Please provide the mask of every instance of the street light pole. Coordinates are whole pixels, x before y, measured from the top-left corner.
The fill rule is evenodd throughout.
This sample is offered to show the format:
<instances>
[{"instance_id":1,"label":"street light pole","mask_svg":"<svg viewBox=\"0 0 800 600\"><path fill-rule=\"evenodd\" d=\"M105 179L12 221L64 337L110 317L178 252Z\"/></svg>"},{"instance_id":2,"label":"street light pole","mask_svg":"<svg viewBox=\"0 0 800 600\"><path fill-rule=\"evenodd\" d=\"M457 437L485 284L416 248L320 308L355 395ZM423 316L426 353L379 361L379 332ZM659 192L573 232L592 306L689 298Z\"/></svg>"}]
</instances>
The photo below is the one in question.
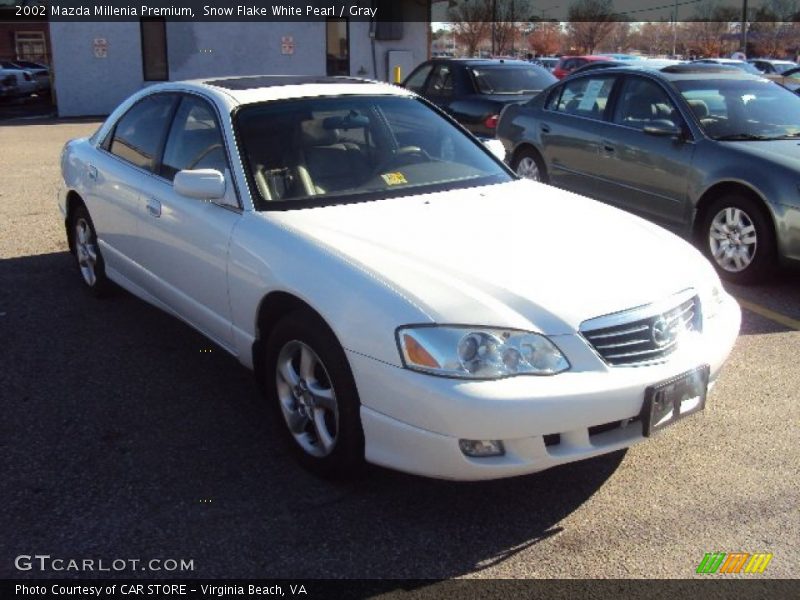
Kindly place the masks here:
<instances>
[{"instance_id":1,"label":"street light pole","mask_svg":"<svg viewBox=\"0 0 800 600\"><path fill-rule=\"evenodd\" d=\"M741 28L742 26L741 35L741 44L742 48L741 50L746 56L747 52L747 20L748 0L743 0L742 19Z\"/></svg>"}]
</instances>

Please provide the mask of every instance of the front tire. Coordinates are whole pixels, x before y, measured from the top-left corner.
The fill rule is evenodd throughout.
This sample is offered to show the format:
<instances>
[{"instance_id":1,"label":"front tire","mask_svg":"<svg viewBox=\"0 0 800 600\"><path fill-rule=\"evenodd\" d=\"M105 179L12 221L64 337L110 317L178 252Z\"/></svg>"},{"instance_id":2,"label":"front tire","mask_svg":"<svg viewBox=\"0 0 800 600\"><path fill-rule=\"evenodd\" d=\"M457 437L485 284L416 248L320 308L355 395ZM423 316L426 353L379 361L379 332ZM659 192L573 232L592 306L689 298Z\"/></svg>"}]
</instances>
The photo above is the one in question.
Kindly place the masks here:
<instances>
[{"instance_id":1,"label":"front tire","mask_svg":"<svg viewBox=\"0 0 800 600\"><path fill-rule=\"evenodd\" d=\"M269 336L265 347L265 387L268 399L279 423L279 427L287 444L300 463L315 474L328 478L349 478L360 473L364 465L364 443L360 417L360 403L354 379L343 349L325 323L310 310L300 310L291 313L278 322Z\"/></svg>"},{"instance_id":2,"label":"front tire","mask_svg":"<svg viewBox=\"0 0 800 600\"><path fill-rule=\"evenodd\" d=\"M706 211L700 232L703 251L715 267L721 277L733 283L746 285L762 281L774 270L776 261L775 236L771 221L760 204L749 197L737 194L730 194L715 200Z\"/></svg>"},{"instance_id":3,"label":"front tire","mask_svg":"<svg viewBox=\"0 0 800 600\"><path fill-rule=\"evenodd\" d=\"M107 294L112 286L106 275L104 261L98 245L96 231L88 211L84 205L81 204L75 208L70 220L70 234L72 238L76 264L85 288L90 294L96 297L101 297Z\"/></svg>"},{"instance_id":4,"label":"front tire","mask_svg":"<svg viewBox=\"0 0 800 600\"><path fill-rule=\"evenodd\" d=\"M544 162L538 152L530 148L525 148L517 153L513 161L512 168L516 174L520 177L543 183L548 183L548 178Z\"/></svg>"}]
</instances>

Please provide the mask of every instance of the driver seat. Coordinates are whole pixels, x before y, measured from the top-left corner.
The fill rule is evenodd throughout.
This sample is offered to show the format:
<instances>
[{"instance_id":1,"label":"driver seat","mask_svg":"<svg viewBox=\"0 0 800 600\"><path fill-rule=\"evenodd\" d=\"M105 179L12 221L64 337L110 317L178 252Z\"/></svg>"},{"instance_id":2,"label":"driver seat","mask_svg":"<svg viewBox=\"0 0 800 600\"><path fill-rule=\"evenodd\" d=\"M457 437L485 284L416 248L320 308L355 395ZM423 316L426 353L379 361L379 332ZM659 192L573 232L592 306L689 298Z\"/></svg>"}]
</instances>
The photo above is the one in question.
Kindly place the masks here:
<instances>
[{"instance_id":1,"label":"driver seat","mask_svg":"<svg viewBox=\"0 0 800 600\"><path fill-rule=\"evenodd\" d=\"M323 119L303 120L300 125L300 133L304 167L312 184L316 194L323 194L355 187L369 175L370 171L369 165L360 148L355 143L343 141L339 129L325 127Z\"/></svg>"}]
</instances>

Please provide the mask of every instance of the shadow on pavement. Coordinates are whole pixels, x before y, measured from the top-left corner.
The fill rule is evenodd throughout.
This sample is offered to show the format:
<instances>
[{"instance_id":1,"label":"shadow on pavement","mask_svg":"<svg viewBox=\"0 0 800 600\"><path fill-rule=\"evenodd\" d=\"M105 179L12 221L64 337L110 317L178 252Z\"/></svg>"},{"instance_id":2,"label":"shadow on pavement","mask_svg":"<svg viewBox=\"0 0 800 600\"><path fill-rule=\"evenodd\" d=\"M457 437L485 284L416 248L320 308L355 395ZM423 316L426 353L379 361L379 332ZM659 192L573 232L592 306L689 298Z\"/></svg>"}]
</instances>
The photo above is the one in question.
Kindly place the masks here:
<instances>
[{"instance_id":1,"label":"shadow on pavement","mask_svg":"<svg viewBox=\"0 0 800 600\"><path fill-rule=\"evenodd\" d=\"M118 576L393 578L449 578L485 569L562 530L558 523L589 499L619 467L623 452L521 478L466 484L428 480L375 469L364 479L342 485L316 479L299 468L280 443L249 371L188 327L122 291L101 302L84 294L70 256L64 252L0 260L0 324L4 417L0 422L0 472L4 473L0 529L5 532L0 577L92 576L88 573L15 572L14 556L39 553L75 559L166 558L194 560L194 571L187 573L119 572Z\"/></svg>"}]
</instances>

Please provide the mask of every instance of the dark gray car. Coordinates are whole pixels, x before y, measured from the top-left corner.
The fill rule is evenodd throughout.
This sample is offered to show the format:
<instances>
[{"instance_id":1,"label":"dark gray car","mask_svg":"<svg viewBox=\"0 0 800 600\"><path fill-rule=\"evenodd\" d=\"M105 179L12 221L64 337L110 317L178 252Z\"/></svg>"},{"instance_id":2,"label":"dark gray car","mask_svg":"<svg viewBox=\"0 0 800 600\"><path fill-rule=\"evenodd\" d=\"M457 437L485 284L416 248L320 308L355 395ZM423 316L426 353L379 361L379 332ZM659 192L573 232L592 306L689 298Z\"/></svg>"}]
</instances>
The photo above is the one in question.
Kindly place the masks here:
<instances>
[{"instance_id":1,"label":"dark gray car","mask_svg":"<svg viewBox=\"0 0 800 600\"><path fill-rule=\"evenodd\" d=\"M723 277L737 283L755 283L779 263L800 265L800 97L776 83L732 69L678 65L656 70L638 66L605 69L567 78L526 104L509 106L502 114L498 127L498 138L504 143L510 165L521 176L551 183L629 210L697 241ZM602 224L598 224L598 243L602 244Z\"/></svg>"}]
</instances>

